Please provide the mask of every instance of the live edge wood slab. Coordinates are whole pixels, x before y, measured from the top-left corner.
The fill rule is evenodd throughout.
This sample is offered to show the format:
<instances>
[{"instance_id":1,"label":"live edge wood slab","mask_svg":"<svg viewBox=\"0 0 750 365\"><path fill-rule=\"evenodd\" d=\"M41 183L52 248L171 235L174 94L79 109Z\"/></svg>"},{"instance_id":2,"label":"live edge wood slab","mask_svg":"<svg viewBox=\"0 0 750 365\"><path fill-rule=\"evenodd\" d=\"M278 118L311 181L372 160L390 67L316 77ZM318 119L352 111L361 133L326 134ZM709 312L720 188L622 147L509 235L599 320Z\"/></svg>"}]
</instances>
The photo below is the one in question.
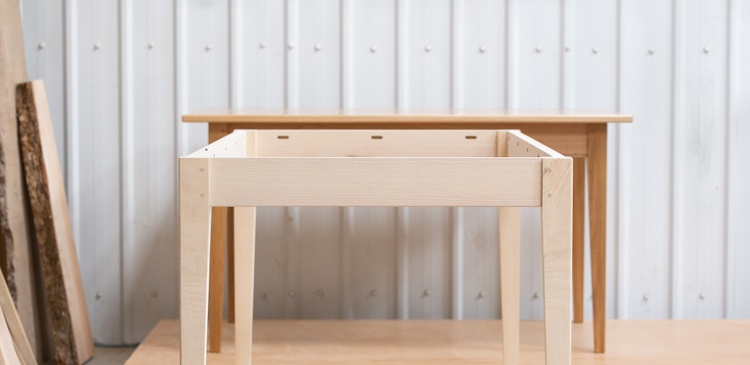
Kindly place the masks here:
<instances>
[{"instance_id":1,"label":"live edge wood slab","mask_svg":"<svg viewBox=\"0 0 750 365\"><path fill-rule=\"evenodd\" d=\"M62 174L59 163L44 84L41 80L19 84L16 91L19 137L26 181L32 212L43 283L44 297L47 301L51 323L50 329L53 348L53 356L55 364L82 364L93 356L94 348L80 272L68 213L68 209Z\"/></svg>"},{"instance_id":2,"label":"live edge wood slab","mask_svg":"<svg viewBox=\"0 0 750 365\"><path fill-rule=\"evenodd\" d=\"M606 280L606 237L607 125L611 123L629 123L633 121L632 116L609 111L578 110L344 110L254 109L214 109L183 115L182 120L188 123L208 122L209 144L237 129L519 129L525 134L563 154L574 158L573 278L574 322L583 322L584 252L584 222L586 165L588 169L589 220L591 253L593 305L594 351L600 353L605 351ZM209 351L219 352L221 344L221 316L224 270L223 264L212 265L211 272L210 334ZM212 262L223 262L226 219L232 220L234 209L219 208L212 212ZM234 321L234 275L229 271L229 320ZM234 242L230 235L228 245L229 262L232 262Z\"/></svg>"}]
</instances>

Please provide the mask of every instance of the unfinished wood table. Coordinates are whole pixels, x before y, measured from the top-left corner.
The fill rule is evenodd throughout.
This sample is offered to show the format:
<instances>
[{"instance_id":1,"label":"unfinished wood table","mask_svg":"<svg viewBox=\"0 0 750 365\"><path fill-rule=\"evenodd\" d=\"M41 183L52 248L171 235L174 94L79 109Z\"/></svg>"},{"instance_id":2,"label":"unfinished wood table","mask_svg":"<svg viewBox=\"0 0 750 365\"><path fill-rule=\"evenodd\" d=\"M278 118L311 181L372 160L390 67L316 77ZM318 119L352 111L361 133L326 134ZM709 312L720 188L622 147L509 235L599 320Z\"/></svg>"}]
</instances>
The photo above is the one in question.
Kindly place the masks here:
<instances>
[{"instance_id":1,"label":"unfinished wood table","mask_svg":"<svg viewBox=\"0 0 750 365\"><path fill-rule=\"evenodd\" d=\"M396 111L292 110L282 109L257 110L218 109L183 115L182 122L208 122L210 143L238 129L517 129L564 155L574 157L573 281L574 322L583 322L584 284L584 222L586 163L588 158L588 192L593 304L594 351L602 354L605 350L606 272L607 123L632 123L632 116L609 112L598 112L574 110L526 111L492 110L471 111L429 110ZM224 240L227 222L231 225L233 213L231 209L215 209L212 214L212 241L217 243L212 248L210 339L209 350L217 353L220 349L222 304L224 285ZM234 321L233 294L233 277L231 266L228 277L229 321ZM230 266L233 252L232 230L230 228L227 242Z\"/></svg>"},{"instance_id":2,"label":"unfinished wood table","mask_svg":"<svg viewBox=\"0 0 750 365\"><path fill-rule=\"evenodd\" d=\"M572 160L517 131L350 130L292 131L288 130L270 131L238 130L180 160L180 347L182 365L204 364L206 359L211 211L213 207L235 207L235 213L235 316L236 363L246 365L251 362L255 233L255 212L257 206L431 206L499 207L504 364L519 363L520 207L541 207L544 318L545 324L545 356L547 364L569 364L571 359L572 213Z\"/></svg>"}]
</instances>

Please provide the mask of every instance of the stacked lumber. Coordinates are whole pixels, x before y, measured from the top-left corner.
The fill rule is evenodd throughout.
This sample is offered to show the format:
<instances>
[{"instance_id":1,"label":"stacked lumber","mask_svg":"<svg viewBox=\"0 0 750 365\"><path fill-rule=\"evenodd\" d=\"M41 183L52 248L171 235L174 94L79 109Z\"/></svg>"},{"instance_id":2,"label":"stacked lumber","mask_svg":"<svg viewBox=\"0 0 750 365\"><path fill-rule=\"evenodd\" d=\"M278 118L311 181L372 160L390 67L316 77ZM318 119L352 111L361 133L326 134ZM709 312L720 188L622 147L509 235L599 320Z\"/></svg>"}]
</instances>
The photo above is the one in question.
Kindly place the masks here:
<instances>
[{"instance_id":1,"label":"stacked lumber","mask_svg":"<svg viewBox=\"0 0 750 365\"><path fill-rule=\"evenodd\" d=\"M0 364L35 364L34 356L43 363L67 364L74 365L82 364L92 357L94 349L89 320L70 222L62 175L56 150L44 86L40 81L27 82L20 14L19 0L0 0L0 267L3 273L2 287L7 289L7 297L0 287L0 302L2 309L0 320Z\"/></svg>"}]
</instances>

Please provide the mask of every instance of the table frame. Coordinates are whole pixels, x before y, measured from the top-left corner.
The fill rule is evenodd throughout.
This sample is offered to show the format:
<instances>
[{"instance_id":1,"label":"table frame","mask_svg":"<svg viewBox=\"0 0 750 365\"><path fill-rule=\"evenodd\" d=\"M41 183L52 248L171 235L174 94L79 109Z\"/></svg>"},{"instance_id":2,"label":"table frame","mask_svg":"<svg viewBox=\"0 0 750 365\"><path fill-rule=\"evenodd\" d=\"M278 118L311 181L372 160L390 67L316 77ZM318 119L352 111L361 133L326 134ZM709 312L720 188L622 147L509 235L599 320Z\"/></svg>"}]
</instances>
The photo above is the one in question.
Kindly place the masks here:
<instances>
[{"instance_id":1,"label":"table frame","mask_svg":"<svg viewBox=\"0 0 750 365\"><path fill-rule=\"evenodd\" d=\"M567 111L537 112L484 111L477 113L470 111L459 113L434 111L386 112L369 113L337 111L245 110L214 110L183 116L183 122L209 122L209 142L213 142L237 129L517 129L564 155L574 157L573 274L574 322L583 323L584 303L584 238L586 194L586 176L588 171L588 192L594 339L594 353L605 353L606 335L606 271L607 171L607 123L632 123L632 115ZM220 352L221 324L223 301L225 247L223 241L226 235L229 258L228 292L229 298L229 321L234 322L233 231L233 209L214 209L212 220L212 242L222 242L212 246L210 339L209 351Z\"/></svg>"},{"instance_id":2,"label":"table frame","mask_svg":"<svg viewBox=\"0 0 750 365\"><path fill-rule=\"evenodd\" d=\"M208 308L209 257L211 253L211 212L214 207L235 207L235 281L240 290L236 292L235 358L237 364L251 364L255 234L256 206L438 206L499 207L504 364L519 364L520 207L541 207L545 328L545 356L547 364L570 364L571 359L572 211L572 160L517 131L269 131L239 130L180 160L180 274L181 365L205 364Z\"/></svg>"}]
</instances>

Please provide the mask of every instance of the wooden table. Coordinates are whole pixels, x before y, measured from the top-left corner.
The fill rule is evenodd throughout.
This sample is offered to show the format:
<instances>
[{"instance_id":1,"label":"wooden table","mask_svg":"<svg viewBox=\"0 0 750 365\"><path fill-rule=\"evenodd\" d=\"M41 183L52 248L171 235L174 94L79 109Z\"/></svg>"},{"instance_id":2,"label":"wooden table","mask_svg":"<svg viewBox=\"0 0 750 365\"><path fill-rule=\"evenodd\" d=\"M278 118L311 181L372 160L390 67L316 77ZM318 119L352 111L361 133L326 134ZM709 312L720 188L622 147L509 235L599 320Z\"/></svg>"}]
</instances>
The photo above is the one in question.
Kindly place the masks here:
<instances>
[{"instance_id":1,"label":"wooden table","mask_svg":"<svg viewBox=\"0 0 750 365\"><path fill-rule=\"evenodd\" d=\"M237 129L518 129L540 142L563 154L574 158L573 275L574 321L578 323L583 321L584 243L585 168L588 157L588 182L594 329L594 351L602 354L605 350L606 282L606 235L607 123L632 123L632 116L608 112L571 111L567 110L533 111L486 110L478 111L452 111L448 110L404 111L286 110L247 110L219 109L184 115L183 122L209 122L209 142L213 142ZM211 244L210 313L210 332L209 351L219 352L221 344L221 319L225 253L224 248L227 220L232 224L233 209L217 208L212 213ZM229 291L229 319L233 322L234 314L233 267L233 229L229 228L228 240L230 260Z\"/></svg>"},{"instance_id":2,"label":"wooden table","mask_svg":"<svg viewBox=\"0 0 750 365\"><path fill-rule=\"evenodd\" d=\"M183 365L205 365L208 298L211 209L217 207L233 207L235 211L235 231L236 327L235 364L251 364L256 210L257 206L321 206L498 207L504 364L519 365L520 243L520 207L539 207L541 213L542 261L546 364L569 365L571 360L572 206L572 158L564 156L516 130L238 130L187 156L180 158L180 358Z\"/></svg>"}]
</instances>

